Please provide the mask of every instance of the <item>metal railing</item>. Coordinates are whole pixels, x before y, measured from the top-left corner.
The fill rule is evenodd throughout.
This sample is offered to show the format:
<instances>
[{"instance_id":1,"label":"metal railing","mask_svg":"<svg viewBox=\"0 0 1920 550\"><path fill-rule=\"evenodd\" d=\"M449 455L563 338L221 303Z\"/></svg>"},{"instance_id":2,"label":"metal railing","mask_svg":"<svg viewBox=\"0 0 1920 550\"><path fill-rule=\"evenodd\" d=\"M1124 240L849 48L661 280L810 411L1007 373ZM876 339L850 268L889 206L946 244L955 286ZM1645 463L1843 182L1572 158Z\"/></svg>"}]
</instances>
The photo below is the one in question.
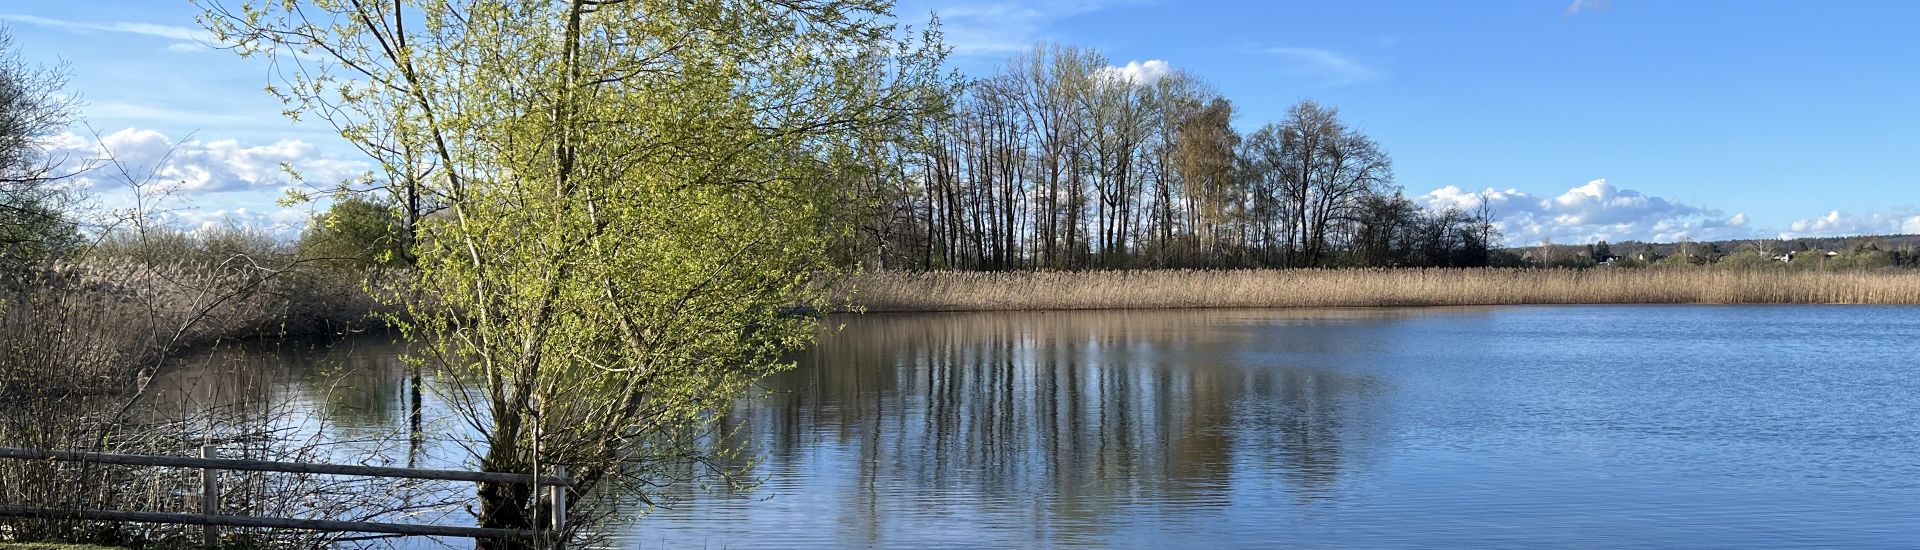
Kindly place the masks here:
<instances>
[{"instance_id":1,"label":"metal railing","mask_svg":"<svg viewBox=\"0 0 1920 550\"><path fill-rule=\"evenodd\" d=\"M0 517L111 521L197 525L204 526L203 538L209 546L219 541L219 527L276 528L418 536L441 536L494 539L535 539L565 532L568 489L572 483L563 466L554 466L547 475L286 462L218 458L215 446L204 446L200 457L137 455L0 447L0 458L164 467L196 468L202 470L202 493L200 514L180 513L91 510L0 504ZM417 524L220 515L220 471L251 471L519 484L548 488L551 524L548 531Z\"/></svg>"}]
</instances>

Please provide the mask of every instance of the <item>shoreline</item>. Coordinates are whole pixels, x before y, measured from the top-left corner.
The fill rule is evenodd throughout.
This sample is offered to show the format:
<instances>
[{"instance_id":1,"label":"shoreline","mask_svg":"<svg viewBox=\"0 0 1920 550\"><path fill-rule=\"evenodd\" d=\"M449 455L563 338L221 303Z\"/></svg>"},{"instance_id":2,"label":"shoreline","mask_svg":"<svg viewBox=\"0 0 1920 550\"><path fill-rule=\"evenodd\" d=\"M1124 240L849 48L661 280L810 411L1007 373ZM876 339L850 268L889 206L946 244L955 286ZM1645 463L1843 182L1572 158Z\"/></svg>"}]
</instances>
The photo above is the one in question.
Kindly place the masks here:
<instances>
[{"instance_id":1,"label":"shoreline","mask_svg":"<svg viewBox=\"0 0 1920 550\"><path fill-rule=\"evenodd\" d=\"M1861 307L1920 307L1920 303L1772 303L1751 302L1735 303L1677 302L1647 303L1613 302L1605 303L1568 303L1466 304L1426 305L1273 306L1269 307L1250 306L1127 308L1116 307L1061 309L1008 309L988 310L984 309L920 310L869 310L837 309L824 312L820 317L845 316L904 316L930 314L1013 313L1141 312L1224 311L1276 312L1293 311L1322 311L1417 310L1442 311L1452 309L1582 306L1640 307L1651 306L1696 307L1753 307L1786 306Z\"/></svg>"},{"instance_id":2,"label":"shoreline","mask_svg":"<svg viewBox=\"0 0 1920 550\"><path fill-rule=\"evenodd\" d=\"M1431 268L1425 269L1349 269L1163 270L1067 272L870 272L853 275L834 286L835 303L852 304L852 312L872 313L1196 309L1369 308L1392 307L1559 305L1734 305L1739 304L1920 305L1920 270L1824 271L1781 269L1594 269Z\"/></svg>"}]
</instances>

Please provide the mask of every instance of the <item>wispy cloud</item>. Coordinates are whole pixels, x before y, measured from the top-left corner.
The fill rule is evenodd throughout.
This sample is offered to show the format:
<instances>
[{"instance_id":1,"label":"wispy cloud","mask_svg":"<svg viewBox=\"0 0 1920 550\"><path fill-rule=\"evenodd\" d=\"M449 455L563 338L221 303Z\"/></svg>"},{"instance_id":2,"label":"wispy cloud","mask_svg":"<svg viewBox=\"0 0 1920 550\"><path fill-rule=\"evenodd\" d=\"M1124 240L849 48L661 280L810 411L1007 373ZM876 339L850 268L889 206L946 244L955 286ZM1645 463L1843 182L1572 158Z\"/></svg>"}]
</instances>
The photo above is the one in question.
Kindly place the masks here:
<instances>
[{"instance_id":1,"label":"wispy cloud","mask_svg":"<svg viewBox=\"0 0 1920 550\"><path fill-rule=\"evenodd\" d=\"M1278 57L1287 64L1285 70L1294 75L1318 79L1321 87L1333 87L1371 81L1386 77L1384 73L1335 51L1316 48L1292 47L1259 48L1257 52Z\"/></svg>"},{"instance_id":2,"label":"wispy cloud","mask_svg":"<svg viewBox=\"0 0 1920 550\"><path fill-rule=\"evenodd\" d=\"M907 0L896 6L895 13L910 22L924 18L927 13L937 14L942 24L947 44L957 55L976 56L996 56L1029 49L1036 43L1050 38L1051 27L1061 20L1114 8L1147 4L1153 0L1039 0L1017 1Z\"/></svg>"},{"instance_id":3,"label":"wispy cloud","mask_svg":"<svg viewBox=\"0 0 1920 550\"><path fill-rule=\"evenodd\" d=\"M241 127L282 129L287 127L287 120L276 116L263 117L260 113L224 113L183 110L149 104L112 101L91 102L84 107L85 115L90 119L186 125L191 126L215 126L229 128Z\"/></svg>"},{"instance_id":4,"label":"wispy cloud","mask_svg":"<svg viewBox=\"0 0 1920 550\"><path fill-rule=\"evenodd\" d=\"M1583 12L1598 11L1604 11L1610 8L1611 0L1574 0L1563 10L1563 17L1569 17Z\"/></svg>"},{"instance_id":5,"label":"wispy cloud","mask_svg":"<svg viewBox=\"0 0 1920 550\"><path fill-rule=\"evenodd\" d=\"M0 21L4 21L64 30L86 32L108 32L148 36L180 41L166 47L171 51L192 51L196 49L206 49L205 45L213 42L211 35L203 30L184 27L135 22L113 21L102 22L66 20L19 14L0 14Z\"/></svg>"}]
</instances>

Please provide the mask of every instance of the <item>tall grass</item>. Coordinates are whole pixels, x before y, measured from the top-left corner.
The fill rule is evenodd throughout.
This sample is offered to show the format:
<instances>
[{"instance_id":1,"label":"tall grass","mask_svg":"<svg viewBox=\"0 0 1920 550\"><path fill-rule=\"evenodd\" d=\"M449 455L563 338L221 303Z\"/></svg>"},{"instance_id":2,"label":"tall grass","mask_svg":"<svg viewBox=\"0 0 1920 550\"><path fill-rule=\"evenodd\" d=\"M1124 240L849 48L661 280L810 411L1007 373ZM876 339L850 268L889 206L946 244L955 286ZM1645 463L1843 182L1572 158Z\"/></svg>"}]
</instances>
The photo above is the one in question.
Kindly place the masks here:
<instances>
[{"instance_id":1,"label":"tall grass","mask_svg":"<svg viewBox=\"0 0 1920 550\"><path fill-rule=\"evenodd\" d=\"M293 270L255 248L250 254L213 251L172 259L156 254L101 254L54 265L7 271L0 278L0 446L188 456L202 444L216 444L232 457L284 459L315 451L315 443L299 440L280 403L246 403L202 410L159 399L149 382L214 356L196 350L239 338L334 331L364 321L381 307L364 289L366 270ZM61 508L163 511L193 511L199 473L192 470L0 459L0 502ZM238 475L226 491L230 509L273 511L264 515L344 517L354 509L326 508L336 503L357 504L392 493L381 489L344 491L338 481L309 477ZM198 531L187 527L0 517L0 540L52 540L122 544L151 548L192 546ZM322 547L329 539L282 533L270 537L281 547ZM253 366L236 363L225 371L245 376Z\"/></svg>"},{"instance_id":2,"label":"tall grass","mask_svg":"<svg viewBox=\"0 0 1920 550\"><path fill-rule=\"evenodd\" d=\"M1673 269L1352 269L1290 269L1282 270L1172 271L865 273L839 283L841 300L874 312L1113 309L1426 306L1549 304L1920 304L1920 270L1833 271Z\"/></svg>"},{"instance_id":3,"label":"tall grass","mask_svg":"<svg viewBox=\"0 0 1920 550\"><path fill-rule=\"evenodd\" d=\"M305 397L273 389L286 383L256 363L262 356L233 348L201 348L171 360L177 368L163 375L155 391L127 411L124 394L72 394L52 385L31 386L48 391L16 393L0 400L0 446L167 456L195 456L203 445L214 445L223 458L301 462L333 462L344 456L379 463L405 443L406 434L355 432L345 439L311 428L328 420L298 401ZM59 509L198 513L201 478L198 469L40 460L0 459L0 503ZM431 484L408 480L229 471L221 473L221 513L228 515L367 520L450 508ZM0 517L0 546L13 541L66 541L155 549L202 547L197 526L18 517ZM221 548L337 548L341 533L225 528Z\"/></svg>"},{"instance_id":4,"label":"tall grass","mask_svg":"<svg viewBox=\"0 0 1920 550\"><path fill-rule=\"evenodd\" d=\"M163 366L168 353L238 338L335 333L368 325L396 309L373 295L398 296L406 275L392 270L357 267L329 267L302 257L298 248L263 231L235 226L188 231L158 228L109 232L76 256L53 262L0 266L0 398L45 393L112 393L132 386L134 374Z\"/></svg>"}]
</instances>

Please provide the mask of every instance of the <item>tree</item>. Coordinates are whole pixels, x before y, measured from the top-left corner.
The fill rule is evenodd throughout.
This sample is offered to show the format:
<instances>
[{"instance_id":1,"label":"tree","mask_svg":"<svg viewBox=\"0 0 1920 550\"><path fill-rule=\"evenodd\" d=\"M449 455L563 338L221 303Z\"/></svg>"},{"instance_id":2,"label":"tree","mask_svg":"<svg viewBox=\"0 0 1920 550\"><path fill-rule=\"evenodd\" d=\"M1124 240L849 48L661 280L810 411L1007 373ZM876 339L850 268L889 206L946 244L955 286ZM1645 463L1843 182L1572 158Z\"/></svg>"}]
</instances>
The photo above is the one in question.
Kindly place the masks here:
<instances>
[{"instance_id":1,"label":"tree","mask_svg":"<svg viewBox=\"0 0 1920 550\"><path fill-rule=\"evenodd\" d=\"M76 99L62 91L66 83L65 67L43 67L24 62L6 30L0 28L0 271L57 257L76 249L82 243L75 223L67 209L79 198L76 191L61 185L74 167L65 165L65 159L50 156L46 141L73 121Z\"/></svg>"},{"instance_id":2,"label":"tree","mask_svg":"<svg viewBox=\"0 0 1920 550\"><path fill-rule=\"evenodd\" d=\"M934 269L968 269L1385 265L1483 266L1494 262L1493 244L1499 237L1491 206L1484 200L1472 211L1422 208L1406 199L1396 202L1389 155L1375 142L1339 119L1337 109L1306 100L1294 106L1283 120L1263 125L1243 138L1232 126L1233 106L1207 84L1184 71L1115 67L1094 50L1044 45L1010 59L1004 70L967 83L951 98L952 116L927 123L913 152L900 154L898 187L858 182L877 206L857 225L870 231L844 261Z\"/></svg>"},{"instance_id":3,"label":"tree","mask_svg":"<svg viewBox=\"0 0 1920 550\"><path fill-rule=\"evenodd\" d=\"M1186 192L1188 204L1193 205L1197 225L1194 229L1204 254L1211 258L1220 254L1222 230L1229 225L1241 202L1235 175L1236 149L1240 143L1240 136L1231 128L1232 104L1224 99L1216 97L1207 101L1204 106L1181 118L1177 124L1174 165Z\"/></svg>"},{"instance_id":4,"label":"tree","mask_svg":"<svg viewBox=\"0 0 1920 550\"><path fill-rule=\"evenodd\" d=\"M1391 161L1379 146L1363 134L1347 127L1339 120L1337 109L1322 106L1310 100L1304 100L1289 109L1287 117L1281 122L1283 165L1281 193L1285 200L1287 213L1292 219L1285 232L1289 266L1321 265L1334 248L1332 241L1350 227L1365 196L1387 192L1392 180Z\"/></svg>"},{"instance_id":5,"label":"tree","mask_svg":"<svg viewBox=\"0 0 1920 550\"><path fill-rule=\"evenodd\" d=\"M301 256L340 265L365 266L383 265L398 262L404 264L410 256L406 249L407 237L399 208L360 197L348 197L333 204L326 213L315 216L301 236L299 246Z\"/></svg>"},{"instance_id":6,"label":"tree","mask_svg":"<svg viewBox=\"0 0 1920 550\"><path fill-rule=\"evenodd\" d=\"M1415 263L1415 242L1422 236L1437 233L1444 235L1445 227L1434 232L1423 226L1417 206L1402 194L1370 196L1363 200L1353 253L1359 265L1380 266L1411 265ZM1444 238L1435 238L1431 244L1438 245Z\"/></svg>"},{"instance_id":7,"label":"tree","mask_svg":"<svg viewBox=\"0 0 1920 550\"><path fill-rule=\"evenodd\" d=\"M1543 237L1540 241L1534 248L1532 252L1532 259L1537 265L1544 266L1550 266L1557 260L1555 250L1556 246L1552 241L1550 237Z\"/></svg>"},{"instance_id":8,"label":"tree","mask_svg":"<svg viewBox=\"0 0 1920 550\"><path fill-rule=\"evenodd\" d=\"M683 479L686 469L726 479L737 473L703 442L714 420L756 380L785 366L778 353L808 341L813 321L781 313L792 303L820 298L811 276L832 269L824 245L843 229L829 222L845 198L843 178L868 171L870 146L896 140L927 112L940 83L938 34L930 31L910 43L886 17L887 2L860 0L513 1L403 2L366 1L275 4L233 11L214 3L203 21L244 54L299 57L304 70L274 88L299 112L333 119L346 138L371 153L392 182L413 179L449 208L421 222L416 289L423 297L402 327L418 344L416 360L469 385L446 393L485 439L475 458L487 471L528 472L565 464L575 479L575 496L658 498L657 488ZM482 484L478 522L484 527L525 528L546 524L545 509L527 484Z\"/></svg>"},{"instance_id":9,"label":"tree","mask_svg":"<svg viewBox=\"0 0 1920 550\"><path fill-rule=\"evenodd\" d=\"M1258 254L1261 264L1271 264L1276 261L1273 255L1276 250L1292 250L1291 232L1280 229L1292 220L1289 209L1294 203L1287 193L1291 190L1286 175L1290 165L1285 137L1286 129L1277 124L1269 123L1259 128L1244 140L1239 155L1241 184L1249 197L1248 222L1257 226ZM1394 228L1388 226L1406 220L1393 210L1401 204L1381 202L1373 205L1368 217L1374 230L1362 239L1373 239L1373 244L1383 244Z\"/></svg>"}]
</instances>

